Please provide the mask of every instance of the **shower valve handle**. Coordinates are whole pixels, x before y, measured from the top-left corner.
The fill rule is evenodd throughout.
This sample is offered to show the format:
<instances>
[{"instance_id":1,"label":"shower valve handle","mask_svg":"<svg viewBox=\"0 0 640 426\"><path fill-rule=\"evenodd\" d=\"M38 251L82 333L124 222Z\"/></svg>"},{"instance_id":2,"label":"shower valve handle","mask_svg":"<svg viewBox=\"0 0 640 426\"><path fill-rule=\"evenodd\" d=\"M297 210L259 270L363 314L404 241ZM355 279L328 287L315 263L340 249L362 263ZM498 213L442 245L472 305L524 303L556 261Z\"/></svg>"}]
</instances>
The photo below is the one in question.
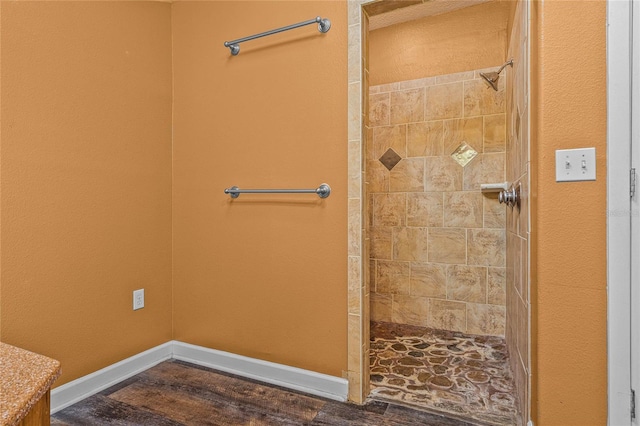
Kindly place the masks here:
<instances>
[{"instance_id":1,"label":"shower valve handle","mask_svg":"<svg viewBox=\"0 0 640 426\"><path fill-rule=\"evenodd\" d=\"M512 208L516 206L520 209L520 186L518 183L514 188L513 184L510 189L501 191L498 196L499 202L502 204L506 204Z\"/></svg>"}]
</instances>

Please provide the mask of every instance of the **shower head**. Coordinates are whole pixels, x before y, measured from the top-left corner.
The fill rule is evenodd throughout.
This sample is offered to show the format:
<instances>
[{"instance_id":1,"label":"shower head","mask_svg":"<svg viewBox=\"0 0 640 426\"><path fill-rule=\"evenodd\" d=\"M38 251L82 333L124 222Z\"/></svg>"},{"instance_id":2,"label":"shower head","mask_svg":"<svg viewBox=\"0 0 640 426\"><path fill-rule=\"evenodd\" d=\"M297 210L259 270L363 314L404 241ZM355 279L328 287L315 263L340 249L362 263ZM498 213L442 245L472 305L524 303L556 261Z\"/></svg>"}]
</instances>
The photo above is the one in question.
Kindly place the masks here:
<instances>
[{"instance_id":1,"label":"shower head","mask_svg":"<svg viewBox=\"0 0 640 426\"><path fill-rule=\"evenodd\" d=\"M494 72L480 73L480 76L496 91L498 91L497 83L499 78L499 75L502 71L507 65L513 66L513 59L510 59L498 69L498 70Z\"/></svg>"}]
</instances>

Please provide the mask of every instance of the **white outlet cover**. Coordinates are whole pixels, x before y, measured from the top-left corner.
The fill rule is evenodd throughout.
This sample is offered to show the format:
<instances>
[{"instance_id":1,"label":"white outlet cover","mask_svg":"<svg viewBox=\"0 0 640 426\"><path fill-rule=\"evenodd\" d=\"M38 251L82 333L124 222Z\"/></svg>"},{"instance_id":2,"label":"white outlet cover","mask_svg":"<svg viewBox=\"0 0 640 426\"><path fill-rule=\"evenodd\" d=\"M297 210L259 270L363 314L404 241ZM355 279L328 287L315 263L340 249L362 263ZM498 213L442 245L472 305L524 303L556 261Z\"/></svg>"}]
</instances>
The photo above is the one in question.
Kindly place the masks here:
<instances>
[{"instance_id":1,"label":"white outlet cover","mask_svg":"<svg viewBox=\"0 0 640 426\"><path fill-rule=\"evenodd\" d=\"M136 310L144 308L144 289L141 289L133 291L133 310Z\"/></svg>"},{"instance_id":2,"label":"white outlet cover","mask_svg":"<svg viewBox=\"0 0 640 426\"><path fill-rule=\"evenodd\" d=\"M556 182L579 181L592 181L596 180L596 151L594 147L592 148L587 148L560 150L556 150Z\"/></svg>"}]
</instances>

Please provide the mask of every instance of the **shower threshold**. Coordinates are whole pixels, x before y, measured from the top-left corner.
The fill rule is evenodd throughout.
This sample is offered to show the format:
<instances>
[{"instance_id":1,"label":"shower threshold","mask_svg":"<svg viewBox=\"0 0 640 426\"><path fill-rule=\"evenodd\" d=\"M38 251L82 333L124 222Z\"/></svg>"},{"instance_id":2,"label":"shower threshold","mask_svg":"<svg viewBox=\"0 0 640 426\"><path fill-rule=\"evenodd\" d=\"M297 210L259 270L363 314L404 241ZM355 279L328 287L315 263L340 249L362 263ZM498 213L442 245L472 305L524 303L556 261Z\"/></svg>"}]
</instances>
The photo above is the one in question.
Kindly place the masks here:
<instances>
[{"instance_id":1,"label":"shower threshold","mask_svg":"<svg viewBox=\"0 0 640 426\"><path fill-rule=\"evenodd\" d=\"M517 407L515 385L509 368L507 351L504 338L495 336L481 336L408 325L377 322L371 322L370 357L371 399L404 404L412 407L434 412L479 425L520 425Z\"/></svg>"}]
</instances>

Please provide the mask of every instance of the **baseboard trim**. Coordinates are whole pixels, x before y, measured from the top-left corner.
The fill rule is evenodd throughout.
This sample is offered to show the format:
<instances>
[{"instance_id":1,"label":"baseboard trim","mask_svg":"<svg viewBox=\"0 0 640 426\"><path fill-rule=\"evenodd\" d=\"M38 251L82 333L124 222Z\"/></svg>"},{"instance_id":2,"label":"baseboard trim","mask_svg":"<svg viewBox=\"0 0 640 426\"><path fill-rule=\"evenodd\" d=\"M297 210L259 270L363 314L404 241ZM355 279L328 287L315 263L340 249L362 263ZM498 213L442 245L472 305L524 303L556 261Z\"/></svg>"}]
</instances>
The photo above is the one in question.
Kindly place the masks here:
<instances>
[{"instance_id":1,"label":"baseboard trim","mask_svg":"<svg viewBox=\"0 0 640 426\"><path fill-rule=\"evenodd\" d=\"M51 393L51 415L75 403L169 359L173 358L244 377L334 400L346 401L348 393L348 381L345 379L302 369L243 356L176 341L170 341L53 389Z\"/></svg>"},{"instance_id":2,"label":"baseboard trim","mask_svg":"<svg viewBox=\"0 0 640 426\"><path fill-rule=\"evenodd\" d=\"M172 351L174 342L170 341L140 353L85 376L79 378L73 381L56 388L51 391L51 414L61 410L77 402L103 390L139 373L159 363L172 358Z\"/></svg>"},{"instance_id":3,"label":"baseboard trim","mask_svg":"<svg viewBox=\"0 0 640 426\"><path fill-rule=\"evenodd\" d=\"M175 342L173 358L212 368L218 370L248 378L338 401L346 401L348 393L348 381L345 379L298 368L202 347L181 342Z\"/></svg>"}]
</instances>

